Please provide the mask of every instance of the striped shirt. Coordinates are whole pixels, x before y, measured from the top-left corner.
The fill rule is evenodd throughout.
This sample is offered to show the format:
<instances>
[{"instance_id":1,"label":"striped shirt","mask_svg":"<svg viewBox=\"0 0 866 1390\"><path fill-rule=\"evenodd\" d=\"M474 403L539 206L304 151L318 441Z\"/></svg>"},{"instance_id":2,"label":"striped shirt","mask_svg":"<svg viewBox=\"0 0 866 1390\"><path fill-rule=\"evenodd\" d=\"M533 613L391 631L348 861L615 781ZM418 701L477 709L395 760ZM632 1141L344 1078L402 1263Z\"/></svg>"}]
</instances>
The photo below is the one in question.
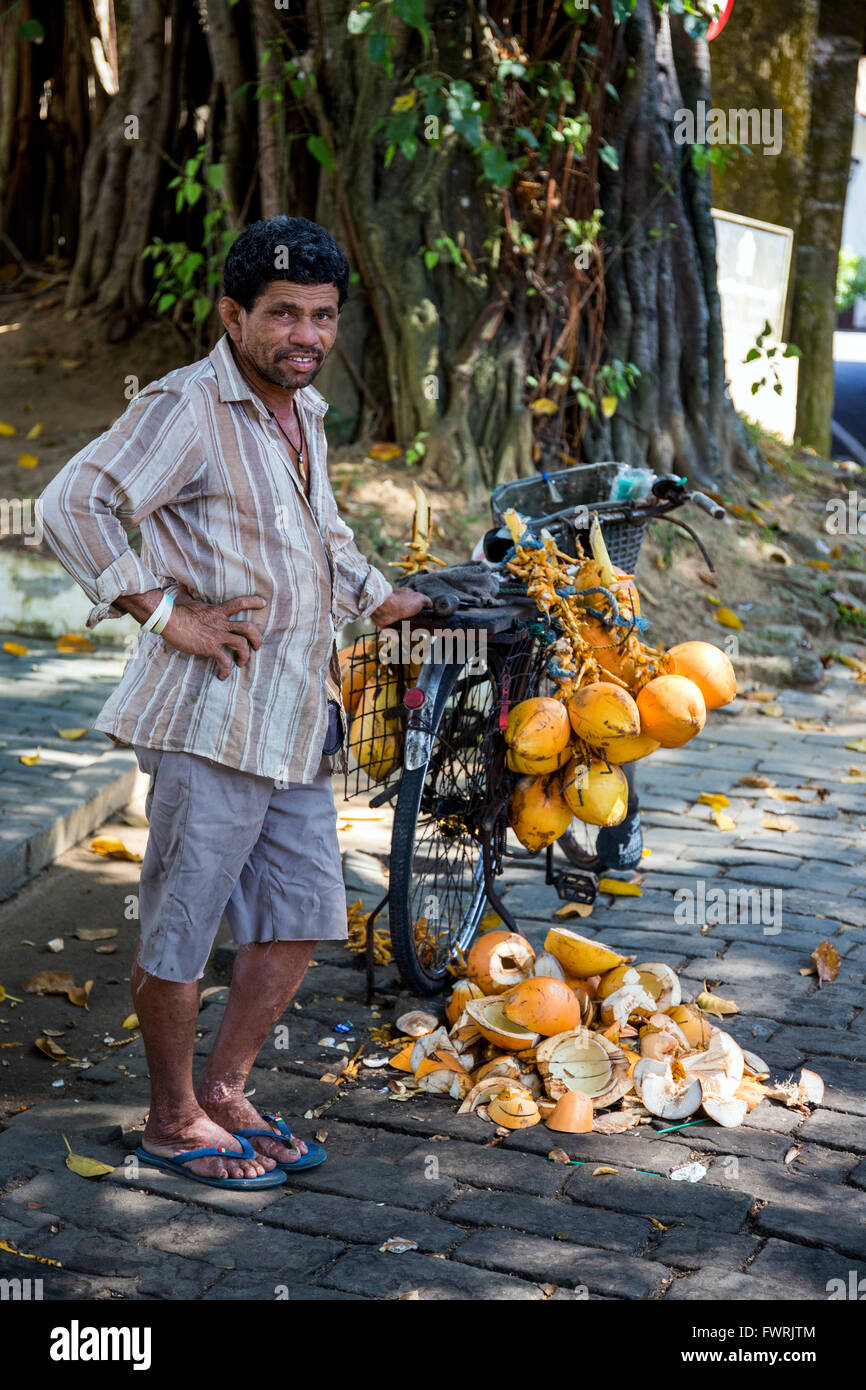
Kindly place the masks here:
<instances>
[{"instance_id":1,"label":"striped shirt","mask_svg":"<svg viewBox=\"0 0 866 1390\"><path fill-rule=\"evenodd\" d=\"M284 782L312 782L318 769L328 727L328 698L339 700L345 740L347 722L341 699L336 633L346 621L371 614L393 590L389 580L360 554L349 528L340 518L327 473L324 422L328 404L313 386L299 388L294 396L307 451L310 494L308 501L276 421L240 373L225 334L207 358L172 372L139 391L117 423L68 461L40 496L46 540L93 602L86 626L122 615L116 597L184 584L194 598L217 604L246 594L264 597L267 607L236 615L260 627L263 646L221 682L215 660L179 652L153 632L139 635L118 686L100 712L94 726L122 744L191 752L231 767ZM140 526L141 555L130 547L126 532ZM338 763L345 771L345 746Z\"/></svg>"}]
</instances>

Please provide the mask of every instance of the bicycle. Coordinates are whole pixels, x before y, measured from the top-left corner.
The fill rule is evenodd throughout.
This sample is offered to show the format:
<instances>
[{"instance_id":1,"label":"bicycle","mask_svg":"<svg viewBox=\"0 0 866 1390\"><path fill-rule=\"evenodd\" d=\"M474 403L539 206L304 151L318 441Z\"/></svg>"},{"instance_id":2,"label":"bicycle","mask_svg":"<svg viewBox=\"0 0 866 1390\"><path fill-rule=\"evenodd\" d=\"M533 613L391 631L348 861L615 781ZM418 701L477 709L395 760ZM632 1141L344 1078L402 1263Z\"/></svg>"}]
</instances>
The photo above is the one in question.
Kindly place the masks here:
<instances>
[{"instance_id":1,"label":"bicycle","mask_svg":"<svg viewBox=\"0 0 866 1390\"><path fill-rule=\"evenodd\" d=\"M442 990L452 977L450 968L469 947L486 913L493 910L509 931L521 929L495 886L508 859L527 861L539 855L509 843L507 803L520 775L507 769L504 733L510 707L524 699L555 692L555 684L547 673L548 647L556 634L532 600L503 584L506 602L493 608L465 608L445 598L410 621L413 635L447 617L453 639L447 661L442 640L410 684L402 667L395 668L395 700L383 713L392 721L402 721L402 757L385 786L370 798L371 808L395 801L387 893L367 919L368 995L373 989L373 922L387 902L393 954L403 983L415 994L430 995ZM616 464L586 465L503 485L490 498L495 523L510 506L517 506L534 535L546 527L566 554L575 554L578 541L585 549L592 512L599 517L612 563L631 572L636 564L645 526L691 501L718 519L725 509L701 493L686 491L685 480L669 475L657 479L646 499L623 502L593 502L590 494L608 486ZM570 830L556 842L573 867L554 870L554 844L546 847L546 880L564 900L592 903L598 890L598 880ZM496 525L484 538L485 557L500 562L512 540ZM484 660L455 652L456 638L471 631L484 636ZM363 789L360 767L346 776L346 798ZM553 512L540 509L550 498L550 482L564 504ZM671 518L694 538L711 570L712 562L701 541L685 522ZM589 614L596 589L582 593ZM357 640L362 660L370 660L363 638Z\"/></svg>"}]
</instances>

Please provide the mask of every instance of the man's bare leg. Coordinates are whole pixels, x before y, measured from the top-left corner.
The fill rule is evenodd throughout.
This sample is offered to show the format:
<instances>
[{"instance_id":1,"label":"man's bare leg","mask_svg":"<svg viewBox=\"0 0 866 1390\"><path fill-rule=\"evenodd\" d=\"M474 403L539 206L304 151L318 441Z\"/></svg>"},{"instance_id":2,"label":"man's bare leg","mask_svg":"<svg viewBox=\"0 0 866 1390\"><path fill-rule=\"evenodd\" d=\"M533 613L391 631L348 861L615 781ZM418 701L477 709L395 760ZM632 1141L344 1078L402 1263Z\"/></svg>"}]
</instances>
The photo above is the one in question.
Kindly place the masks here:
<instances>
[{"instance_id":1,"label":"man's bare leg","mask_svg":"<svg viewBox=\"0 0 866 1390\"><path fill-rule=\"evenodd\" d=\"M230 1131L214 1121L199 1104L192 1083L192 1063L198 1012L199 982L184 983L164 980L144 971L139 967L137 949L131 972L132 997L142 1030L151 1084L151 1105L141 1146L156 1155L173 1156L194 1148L223 1146L230 1151L239 1152L239 1144ZM263 1156L256 1160L232 1160L227 1153L225 1158L214 1157L192 1160L186 1167L204 1176L222 1178L252 1178L274 1168L274 1162Z\"/></svg>"},{"instance_id":2,"label":"man's bare leg","mask_svg":"<svg viewBox=\"0 0 866 1390\"><path fill-rule=\"evenodd\" d=\"M232 1131L249 1128L270 1128L243 1093L250 1070L265 1040L300 985L312 954L315 942L307 940L249 944L239 948L236 956L227 1008L208 1061L195 1087L198 1102L212 1119ZM255 1138L250 1141L259 1154L284 1162L298 1161L299 1153L277 1139ZM300 1154L306 1153L306 1145L298 1140Z\"/></svg>"}]
</instances>

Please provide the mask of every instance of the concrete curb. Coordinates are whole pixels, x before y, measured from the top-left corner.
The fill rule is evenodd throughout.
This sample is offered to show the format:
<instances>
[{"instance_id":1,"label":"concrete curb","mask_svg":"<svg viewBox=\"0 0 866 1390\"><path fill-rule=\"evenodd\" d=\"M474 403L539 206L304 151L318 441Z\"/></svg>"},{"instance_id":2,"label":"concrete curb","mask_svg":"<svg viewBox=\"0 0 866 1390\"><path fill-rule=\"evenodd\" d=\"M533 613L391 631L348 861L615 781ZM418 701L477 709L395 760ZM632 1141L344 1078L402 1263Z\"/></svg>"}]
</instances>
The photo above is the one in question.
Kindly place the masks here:
<instances>
[{"instance_id":1,"label":"concrete curb","mask_svg":"<svg viewBox=\"0 0 866 1390\"><path fill-rule=\"evenodd\" d=\"M57 792L44 800L44 817L29 832L10 827L0 831L0 900L8 898L41 870L100 825L111 813L144 793L149 780L139 769L134 753L119 749L110 749L93 764L62 783Z\"/></svg>"}]
</instances>

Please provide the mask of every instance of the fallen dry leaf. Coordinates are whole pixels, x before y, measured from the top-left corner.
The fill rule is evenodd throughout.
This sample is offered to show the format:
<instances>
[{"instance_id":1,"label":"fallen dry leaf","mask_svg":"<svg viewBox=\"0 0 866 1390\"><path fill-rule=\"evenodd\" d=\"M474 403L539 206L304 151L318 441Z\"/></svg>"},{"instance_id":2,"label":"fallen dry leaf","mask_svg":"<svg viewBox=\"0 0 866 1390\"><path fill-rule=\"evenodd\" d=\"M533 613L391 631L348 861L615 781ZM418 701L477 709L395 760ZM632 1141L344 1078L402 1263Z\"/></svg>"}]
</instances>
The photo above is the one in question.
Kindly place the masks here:
<instances>
[{"instance_id":1,"label":"fallen dry leaf","mask_svg":"<svg viewBox=\"0 0 866 1390\"><path fill-rule=\"evenodd\" d=\"M70 633L66 633L58 637L56 643L56 650L63 652L92 652L96 649L94 643L86 636Z\"/></svg>"},{"instance_id":2,"label":"fallen dry leaf","mask_svg":"<svg viewBox=\"0 0 866 1390\"><path fill-rule=\"evenodd\" d=\"M784 801L802 802L804 798L800 798L796 793L780 788L774 787L768 789L767 794L769 798Z\"/></svg>"},{"instance_id":3,"label":"fallen dry leaf","mask_svg":"<svg viewBox=\"0 0 866 1390\"><path fill-rule=\"evenodd\" d=\"M34 754L20 755L18 761L26 766L32 766L39 762L41 757L41 747Z\"/></svg>"},{"instance_id":4,"label":"fallen dry leaf","mask_svg":"<svg viewBox=\"0 0 866 1390\"><path fill-rule=\"evenodd\" d=\"M715 793L701 792L697 800L697 805L707 805L711 807L716 811L731 804L729 799L725 794Z\"/></svg>"},{"instance_id":5,"label":"fallen dry leaf","mask_svg":"<svg viewBox=\"0 0 866 1390\"><path fill-rule=\"evenodd\" d=\"M717 587L717 580L715 575L708 571L703 569L701 569L696 572L698 577L703 582L714 588Z\"/></svg>"},{"instance_id":6,"label":"fallen dry leaf","mask_svg":"<svg viewBox=\"0 0 866 1390\"><path fill-rule=\"evenodd\" d=\"M16 1255L21 1258L29 1259L39 1263L56 1267L61 1267L61 1262L56 1260L26 1252L17 1249L14 1243L8 1240L0 1240L0 1250Z\"/></svg>"},{"instance_id":7,"label":"fallen dry leaf","mask_svg":"<svg viewBox=\"0 0 866 1390\"><path fill-rule=\"evenodd\" d=\"M70 1002L74 1005L87 1008L90 994L94 981L89 979L83 986L73 986L68 992L67 996Z\"/></svg>"},{"instance_id":8,"label":"fallen dry leaf","mask_svg":"<svg viewBox=\"0 0 866 1390\"><path fill-rule=\"evenodd\" d=\"M811 954L811 958L815 963L820 983L834 981L838 976L841 964L841 959L838 951L829 940L823 940Z\"/></svg>"},{"instance_id":9,"label":"fallen dry leaf","mask_svg":"<svg viewBox=\"0 0 866 1390\"><path fill-rule=\"evenodd\" d=\"M601 1134L608 1135L624 1132L640 1123L641 1116L638 1110L618 1112L606 1115L593 1115L593 1131Z\"/></svg>"},{"instance_id":10,"label":"fallen dry leaf","mask_svg":"<svg viewBox=\"0 0 866 1390\"><path fill-rule=\"evenodd\" d=\"M68 1055L65 1050L56 1043L50 1037L45 1036L35 1039L34 1046L45 1055L54 1060L61 1060L66 1059Z\"/></svg>"},{"instance_id":11,"label":"fallen dry leaf","mask_svg":"<svg viewBox=\"0 0 866 1390\"><path fill-rule=\"evenodd\" d=\"M125 1019L121 1025L123 1029L130 1030L136 1029L140 1026L138 1017L136 1013L132 1013Z\"/></svg>"},{"instance_id":12,"label":"fallen dry leaf","mask_svg":"<svg viewBox=\"0 0 866 1390\"><path fill-rule=\"evenodd\" d=\"M763 828L773 830L780 832L795 832L800 829L798 824L791 816L779 816L767 813L762 820L762 824Z\"/></svg>"},{"instance_id":13,"label":"fallen dry leaf","mask_svg":"<svg viewBox=\"0 0 866 1390\"><path fill-rule=\"evenodd\" d=\"M592 1176L607 1175L618 1175L618 1170L613 1167L605 1165L600 1165L593 1170Z\"/></svg>"},{"instance_id":14,"label":"fallen dry leaf","mask_svg":"<svg viewBox=\"0 0 866 1390\"><path fill-rule=\"evenodd\" d=\"M759 705L759 712L763 715L770 717L780 717L783 713L783 708L781 704L775 701Z\"/></svg>"},{"instance_id":15,"label":"fallen dry leaf","mask_svg":"<svg viewBox=\"0 0 866 1390\"><path fill-rule=\"evenodd\" d=\"M93 851L104 856L136 862L140 861L142 856L129 850L121 840L108 837L97 837L90 842L89 848Z\"/></svg>"},{"instance_id":16,"label":"fallen dry leaf","mask_svg":"<svg viewBox=\"0 0 866 1390\"><path fill-rule=\"evenodd\" d=\"M548 1155L548 1159L556 1163L563 1164L569 1164L571 1161L569 1155L562 1149L558 1148L551 1151Z\"/></svg>"},{"instance_id":17,"label":"fallen dry leaf","mask_svg":"<svg viewBox=\"0 0 866 1390\"><path fill-rule=\"evenodd\" d=\"M65 1135L61 1135L68 1151L65 1161L66 1167L75 1174L87 1178L97 1178L114 1171L114 1167L94 1159L73 1153Z\"/></svg>"},{"instance_id":18,"label":"fallen dry leaf","mask_svg":"<svg viewBox=\"0 0 866 1390\"><path fill-rule=\"evenodd\" d=\"M669 1227L656 1218L652 1217L645 1218L653 1225L653 1227L661 1231L666 1231Z\"/></svg>"},{"instance_id":19,"label":"fallen dry leaf","mask_svg":"<svg viewBox=\"0 0 866 1390\"><path fill-rule=\"evenodd\" d=\"M69 741L75 741L86 735L90 731L86 728L66 728L57 730L58 735L63 739Z\"/></svg>"},{"instance_id":20,"label":"fallen dry leaf","mask_svg":"<svg viewBox=\"0 0 866 1390\"><path fill-rule=\"evenodd\" d=\"M70 974L52 971L39 972L28 980L23 987L24 992L40 995L51 994L67 994L70 989L75 987L74 977Z\"/></svg>"},{"instance_id":21,"label":"fallen dry leaf","mask_svg":"<svg viewBox=\"0 0 866 1390\"><path fill-rule=\"evenodd\" d=\"M774 780L762 775L748 775L738 779L738 784L754 788L771 788L775 786Z\"/></svg>"},{"instance_id":22,"label":"fallen dry leaf","mask_svg":"<svg viewBox=\"0 0 866 1390\"><path fill-rule=\"evenodd\" d=\"M409 1239L398 1237L392 1237L384 1242L378 1249L382 1253L393 1253L398 1254L418 1249L418 1243Z\"/></svg>"},{"instance_id":23,"label":"fallen dry leaf","mask_svg":"<svg viewBox=\"0 0 866 1390\"><path fill-rule=\"evenodd\" d=\"M10 641L4 641L2 645L3 651L9 654L17 657L21 657L28 654L28 648L23 644Z\"/></svg>"},{"instance_id":24,"label":"fallen dry leaf","mask_svg":"<svg viewBox=\"0 0 866 1390\"><path fill-rule=\"evenodd\" d=\"M848 750L866 753L866 738L863 737L846 742L844 746Z\"/></svg>"},{"instance_id":25,"label":"fallen dry leaf","mask_svg":"<svg viewBox=\"0 0 866 1390\"><path fill-rule=\"evenodd\" d=\"M716 810L714 813L714 819L718 828L723 831L729 831L736 828L736 822L722 810Z\"/></svg>"},{"instance_id":26,"label":"fallen dry leaf","mask_svg":"<svg viewBox=\"0 0 866 1390\"><path fill-rule=\"evenodd\" d=\"M696 1007L707 1013L720 1017L739 1013L738 1005L733 1001L724 998L708 991L704 981L704 988L695 1001Z\"/></svg>"},{"instance_id":27,"label":"fallen dry leaf","mask_svg":"<svg viewBox=\"0 0 866 1390\"><path fill-rule=\"evenodd\" d=\"M92 929L80 927L75 931L74 935L79 939L85 941L96 941L109 939L118 936L118 929L114 928L104 928Z\"/></svg>"},{"instance_id":28,"label":"fallen dry leaf","mask_svg":"<svg viewBox=\"0 0 866 1390\"><path fill-rule=\"evenodd\" d=\"M789 1165L799 1157L801 1150L796 1145L789 1148L786 1153L783 1160L785 1165Z\"/></svg>"},{"instance_id":29,"label":"fallen dry leaf","mask_svg":"<svg viewBox=\"0 0 866 1390\"><path fill-rule=\"evenodd\" d=\"M714 613L714 618L717 623L731 629L742 629L743 624L739 617L730 609L726 607L718 607Z\"/></svg>"}]
</instances>

